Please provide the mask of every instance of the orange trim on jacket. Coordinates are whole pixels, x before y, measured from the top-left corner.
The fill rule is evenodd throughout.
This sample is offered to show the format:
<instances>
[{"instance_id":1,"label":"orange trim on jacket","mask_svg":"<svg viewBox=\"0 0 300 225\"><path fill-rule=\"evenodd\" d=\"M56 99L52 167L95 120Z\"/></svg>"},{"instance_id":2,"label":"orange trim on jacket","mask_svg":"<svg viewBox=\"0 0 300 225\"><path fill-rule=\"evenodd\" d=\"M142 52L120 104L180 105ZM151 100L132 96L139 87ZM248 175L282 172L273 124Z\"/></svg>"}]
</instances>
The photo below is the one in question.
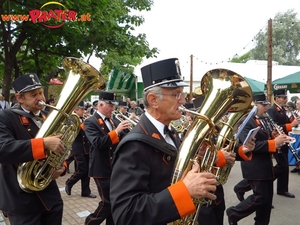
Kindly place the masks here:
<instances>
[{"instance_id":1,"label":"orange trim on jacket","mask_svg":"<svg viewBox=\"0 0 300 225\"><path fill-rule=\"evenodd\" d=\"M34 138L36 139L31 139L31 145L33 158L36 160L37 159L41 159L46 157L46 154L44 148L44 142L43 138Z\"/></svg>"},{"instance_id":2,"label":"orange trim on jacket","mask_svg":"<svg viewBox=\"0 0 300 225\"><path fill-rule=\"evenodd\" d=\"M249 156L246 155L243 150L243 146L241 145L238 149L238 153L241 158L246 161L248 161L252 160L252 155L253 157L252 152L248 152L249 154Z\"/></svg>"},{"instance_id":3,"label":"orange trim on jacket","mask_svg":"<svg viewBox=\"0 0 300 225\"><path fill-rule=\"evenodd\" d=\"M292 127L291 123L287 123L289 124L285 124L286 131L288 132L292 131Z\"/></svg>"},{"instance_id":4,"label":"orange trim on jacket","mask_svg":"<svg viewBox=\"0 0 300 225\"><path fill-rule=\"evenodd\" d=\"M179 181L173 185L169 186L168 189L172 197L176 207L181 218L182 217L183 217L191 214L196 212L196 208L192 199L183 181Z\"/></svg>"},{"instance_id":5,"label":"orange trim on jacket","mask_svg":"<svg viewBox=\"0 0 300 225\"><path fill-rule=\"evenodd\" d=\"M276 146L274 138L273 140L269 140L267 141L268 143L268 151L273 153L276 152Z\"/></svg>"},{"instance_id":6,"label":"orange trim on jacket","mask_svg":"<svg viewBox=\"0 0 300 225\"><path fill-rule=\"evenodd\" d=\"M119 142L119 138L117 132L114 130L113 130L108 133L108 134L111 140L112 144L115 144Z\"/></svg>"},{"instance_id":7,"label":"orange trim on jacket","mask_svg":"<svg viewBox=\"0 0 300 225\"><path fill-rule=\"evenodd\" d=\"M222 151L219 150L217 154L218 154L217 157L218 157L217 159L216 166L219 167L224 167L226 164L226 159Z\"/></svg>"}]
</instances>

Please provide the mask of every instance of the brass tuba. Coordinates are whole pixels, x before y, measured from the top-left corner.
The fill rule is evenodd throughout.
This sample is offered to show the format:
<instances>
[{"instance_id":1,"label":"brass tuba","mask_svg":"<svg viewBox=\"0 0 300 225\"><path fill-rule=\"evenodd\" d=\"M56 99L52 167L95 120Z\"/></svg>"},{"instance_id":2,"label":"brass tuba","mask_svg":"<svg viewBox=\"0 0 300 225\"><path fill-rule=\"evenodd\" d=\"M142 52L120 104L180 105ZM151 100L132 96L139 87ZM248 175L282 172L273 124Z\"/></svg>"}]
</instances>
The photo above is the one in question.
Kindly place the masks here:
<instances>
[{"instance_id":1,"label":"brass tuba","mask_svg":"<svg viewBox=\"0 0 300 225\"><path fill-rule=\"evenodd\" d=\"M176 160L173 174L171 180L171 184L174 184L184 177L187 172L192 168L193 162L198 162L200 166L199 172L210 172L214 174L218 174L214 165L217 153L217 150L212 140L216 132L215 126L216 124L226 112L232 113L246 110L250 105L252 101L252 92L250 86L242 76L232 71L225 69L215 69L207 72L203 77L201 81L201 90L205 97L205 98L201 106L195 114L196 116L186 134L180 147L178 155ZM206 200L204 197L200 199L193 199L196 209L196 213L190 215L182 218L171 223L172 225L187 224L185 225L197 224L197 218L202 204L210 204L210 200ZM199 153L199 149L205 148L205 153L200 156Z\"/></svg>"},{"instance_id":2,"label":"brass tuba","mask_svg":"<svg viewBox=\"0 0 300 225\"><path fill-rule=\"evenodd\" d=\"M60 94L56 107L47 105L55 110L52 110L43 124L36 136L36 138L40 138L55 135L62 135L61 139L65 146L65 150L63 154L59 156L52 152L46 149L46 153L47 157L43 159L26 162L19 165L17 173L17 179L21 189L27 192L40 191L45 189L51 182L55 170L61 167L62 163L66 159L70 152L72 144L80 129L80 121L78 116L73 114L72 113L74 109L85 96L93 89L104 89L106 84L104 79L101 75L95 68L79 59L71 57L66 57L62 63L64 68L68 74L67 79ZM39 103L42 105L46 105L43 101Z\"/></svg>"},{"instance_id":3,"label":"brass tuba","mask_svg":"<svg viewBox=\"0 0 300 225\"><path fill-rule=\"evenodd\" d=\"M238 139L235 139L235 135L237 132L238 126L240 122L241 121L246 117L253 107L250 105L248 109L233 113L230 114L227 121L226 122L222 121L220 121L221 130L220 131L218 135L215 147L218 150L225 147L227 145L229 145L228 152L230 152L234 153L235 148L238 143ZM229 164L227 164L227 165L219 169L217 174L218 178L218 183L222 185L224 185L227 181L231 170L233 165Z\"/></svg>"}]
</instances>

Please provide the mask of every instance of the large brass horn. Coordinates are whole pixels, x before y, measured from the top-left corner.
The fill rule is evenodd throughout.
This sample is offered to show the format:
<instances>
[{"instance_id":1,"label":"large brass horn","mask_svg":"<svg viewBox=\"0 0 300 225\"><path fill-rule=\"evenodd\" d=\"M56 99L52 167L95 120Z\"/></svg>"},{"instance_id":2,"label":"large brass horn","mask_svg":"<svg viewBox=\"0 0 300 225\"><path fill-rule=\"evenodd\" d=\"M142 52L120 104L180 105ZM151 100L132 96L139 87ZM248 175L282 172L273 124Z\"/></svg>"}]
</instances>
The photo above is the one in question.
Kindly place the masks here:
<instances>
[{"instance_id":1,"label":"large brass horn","mask_svg":"<svg viewBox=\"0 0 300 225\"><path fill-rule=\"evenodd\" d=\"M227 121L221 121L219 122L221 129L218 135L215 147L218 150L225 147L225 146L229 145L228 152L234 153L235 148L238 143L238 139L235 139L235 135L237 132L240 123L249 113L252 109L252 107L250 104L249 108L243 111L232 113L229 116ZM218 183L222 185L224 185L227 181L233 165L229 164L227 164L227 165L219 169L217 174L218 178Z\"/></svg>"},{"instance_id":2,"label":"large brass horn","mask_svg":"<svg viewBox=\"0 0 300 225\"><path fill-rule=\"evenodd\" d=\"M73 142L79 132L80 124L78 117L71 115L74 109L91 90L96 89L104 89L106 84L105 80L95 68L79 59L68 57L63 60L62 64L68 75L67 79L60 94L56 107L51 106L53 109L44 122L36 136L38 138L62 134L61 138L65 146L65 150L63 154L59 156L52 152L46 149L46 153L47 157L44 159L26 162L19 165L17 173L17 178L21 189L27 192L38 191L44 190L49 185L52 180L54 170L60 168L63 162L69 154ZM45 103L41 102L39 104L46 105Z\"/></svg>"},{"instance_id":3,"label":"large brass horn","mask_svg":"<svg viewBox=\"0 0 300 225\"><path fill-rule=\"evenodd\" d=\"M177 159L176 160L173 175L171 179L171 184L175 183L184 177L184 176L191 168L194 161L198 162L200 166L200 172L211 172L217 174L214 165L217 153L217 150L212 141L216 131L215 127L217 123L226 112L237 112L246 110L250 105L252 101L252 92L250 86L242 76L232 71L225 69L214 69L206 73L201 80L201 88L205 98L186 134L184 139L180 147ZM193 199L196 209L196 213L190 215L170 223L173 225L186 224L186 225L197 224L197 219L201 205L209 203L211 202L203 198L201 199ZM205 153L199 157L199 150L205 148Z\"/></svg>"}]
</instances>

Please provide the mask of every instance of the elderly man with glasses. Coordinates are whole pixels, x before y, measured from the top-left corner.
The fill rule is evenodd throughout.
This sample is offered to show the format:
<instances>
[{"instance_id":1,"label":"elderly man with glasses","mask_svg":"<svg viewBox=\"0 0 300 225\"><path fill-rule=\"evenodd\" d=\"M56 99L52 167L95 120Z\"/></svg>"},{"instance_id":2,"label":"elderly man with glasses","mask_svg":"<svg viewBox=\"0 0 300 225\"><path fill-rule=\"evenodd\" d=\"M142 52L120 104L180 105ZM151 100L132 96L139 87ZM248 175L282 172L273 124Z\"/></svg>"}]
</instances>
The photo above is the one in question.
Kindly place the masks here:
<instances>
[{"instance_id":1,"label":"elderly man with glasses","mask_svg":"<svg viewBox=\"0 0 300 225\"><path fill-rule=\"evenodd\" d=\"M175 161L180 143L179 137L170 126L170 121L181 118L181 112L178 108L185 103L185 95L182 87L187 86L183 81L181 77L178 59L171 58L154 63L141 68L144 85L144 95L143 100L146 111L140 118L139 122L133 129L119 144L114 154L113 161L113 167L111 179L110 193L113 217L115 224L129 225L134 224L152 224L163 225L181 218L195 212L195 207L192 198L205 198L214 199L217 197L213 193L216 189L216 179L214 175L210 173L198 173L199 165L195 164L183 179L174 184L170 185L170 180L172 176Z\"/></svg>"}]
</instances>

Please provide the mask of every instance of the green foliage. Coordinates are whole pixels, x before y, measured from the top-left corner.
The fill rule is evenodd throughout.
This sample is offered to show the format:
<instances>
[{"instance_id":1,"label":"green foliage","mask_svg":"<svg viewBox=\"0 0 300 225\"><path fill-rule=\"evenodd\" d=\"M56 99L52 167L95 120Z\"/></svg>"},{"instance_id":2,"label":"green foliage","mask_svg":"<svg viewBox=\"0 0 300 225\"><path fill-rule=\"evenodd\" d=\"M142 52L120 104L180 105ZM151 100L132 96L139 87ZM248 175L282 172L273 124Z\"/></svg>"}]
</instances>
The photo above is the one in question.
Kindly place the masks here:
<instances>
[{"instance_id":1,"label":"green foliage","mask_svg":"<svg viewBox=\"0 0 300 225\"><path fill-rule=\"evenodd\" d=\"M240 57L236 56L233 57L231 61L231 62L236 63L246 63L250 58L251 51L250 53L250 51L246 53Z\"/></svg>"},{"instance_id":2,"label":"green foliage","mask_svg":"<svg viewBox=\"0 0 300 225\"><path fill-rule=\"evenodd\" d=\"M49 22L35 23L31 21L6 21L0 20L1 28L0 32L1 36L0 45L3 46L3 52L0 53L0 73L0 80L2 80L5 87L5 93L8 93L13 79L23 74L31 72L37 73L44 85L48 84L49 79L56 75L55 70L60 67L63 58L69 56L80 58L94 54L105 62L102 70L106 72L114 68L126 68L131 69L144 57L152 57L158 52L156 48L150 49L145 34L133 35L133 31L144 22L144 18L139 16L134 15L134 11L150 10L153 3L151 0L120 1L112 0L80 0L76 1L66 0L61 3L63 6L51 4L42 8L43 10L66 9L75 11L78 19L81 15L90 16L91 21L64 21L64 24L59 28L53 29L45 27L44 25L57 25L63 23L52 18ZM0 1L0 15L8 15L12 14L23 15L28 15L30 10L40 9L42 5L46 3L45 0L27 1L21 0L19 1Z\"/></svg>"},{"instance_id":3,"label":"green foliage","mask_svg":"<svg viewBox=\"0 0 300 225\"><path fill-rule=\"evenodd\" d=\"M284 13L277 13L272 21L272 60L277 62L282 65L286 65L299 66L300 62L298 58L300 51L300 22L297 17L297 13L293 10L289 10ZM256 46L251 52L251 59L260 60L267 60L268 28L266 25L265 31L260 32L255 38Z\"/></svg>"}]
</instances>

